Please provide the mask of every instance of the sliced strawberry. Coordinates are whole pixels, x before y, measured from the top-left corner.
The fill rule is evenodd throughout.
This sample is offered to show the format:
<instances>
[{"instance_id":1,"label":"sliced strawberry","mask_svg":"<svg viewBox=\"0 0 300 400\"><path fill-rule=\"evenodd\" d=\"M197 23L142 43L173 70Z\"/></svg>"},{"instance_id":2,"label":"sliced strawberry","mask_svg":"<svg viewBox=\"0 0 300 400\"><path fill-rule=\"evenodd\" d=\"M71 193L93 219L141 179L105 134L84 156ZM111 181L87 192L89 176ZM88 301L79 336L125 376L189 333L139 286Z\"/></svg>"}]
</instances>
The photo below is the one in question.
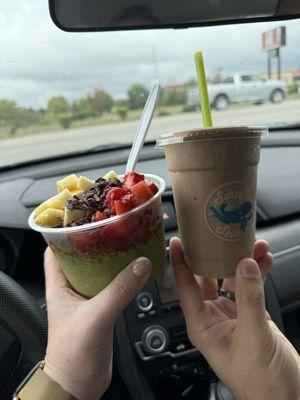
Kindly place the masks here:
<instances>
[{"instance_id":1,"label":"sliced strawberry","mask_svg":"<svg viewBox=\"0 0 300 400\"><path fill-rule=\"evenodd\" d=\"M126 228L127 232L127 236L131 235L132 233L139 229L139 225L140 223L139 218L136 217L136 215L131 215L124 221Z\"/></svg>"},{"instance_id":2,"label":"sliced strawberry","mask_svg":"<svg viewBox=\"0 0 300 400\"><path fill-rule=\"evenodd\" d=\"M127 204L132 208L136 207L139 203L137 199L133 194L129 192L127 195L123 196L123 198L121 200Z\"/></svg>"},{"instance_id":3,"label":"sliced strawberry","mask_svg":"<svg viewBox=\"0 0 300 400\"><path fill-rule=\"evenodd\" d=\"M148 239L149 233L148 229L145 227L140 227L139 225L138 229L137 229L131 233L130 238L132 242L133 245L140 244L144 244L146 243Z\"/></svg>"},{"instance_id":4,"label":"sliced strawberry","mask_svg":"<svg viewBox=\"0 0 300 400\"><path fill-rule=\"evenodd\" d=\"M145 175L141 174L136 173L138 172L132 171L128 173L124 176L124 188L128 188L127 189L136 184L140 182L140 181L144 181L144 176Z\"/></svg>"},{"instance_id":5,"label":"sliced strawberry","mask_svg":"<svg viewBox=\"0 0 300 400\"><path fill-rule=\"evenodd\" d=\"M116 211L117 216L118 215L123 213L129 211L138 205L141 204L141 201L137 201L139 200L131 193L122 197L121 199L114 202L114 207Z\"/></svg>"},{"instance_id":6,"label":"sliced strawberry","mask_svg":"<svg viewBox=\"0 0 300 400\"><path fill-rule=\"evenodd\" d=\"M120 250L126 248L128 241L128 225L125 220L119 220L121 221L114 222L104 227L101 230L99 237L100 243L101 248L106 251L112 251Z\"/></svg>"},{"instance_id":7,"label":"sliced strawberry","mask_svg":"<svg viewBox=\"0 0 300 400\"><path fill-rule=\"evenodd\" d=\"M110 210L110 214L115 215L114 202L114 201L119 200L129 192L127 190L123 188L113 187L107 192L106 197L105 203L106 207Z\"/></svg>"},{"instance_id":8,"label":"sliced strawberry","mask_svg":"<svg viewBox=\"0 0 300 400\"><path fill-rule=\"evenodd\" d=\"M97 246L98 240L98 236L95 232L91 234L85 233L78 233L70 235L71 240L74 242L75 246L79 251L84 253L89 251L93 249Z\"/></svg>"},{"instance_id":9,"label":"sliced strawberry","mask_svg":"<svg viewBox=\"0 0 300 400\"><path fill-rule=\"evenodd\" d=\"M145 223L144 218L145 217L141 216L136 220L138 220L138 224L136 228L136 229L131 230L130 234L128 236L130 241L132 245L143 244L148 240L149 232L149 228L147 223Z\"/></svg>"},{"instance_id":10,"label":"sliced strawberry","mask_svg":"<svg viewBox=\"0 0 300 400\"><path fill-rule=\"evenodd\" d=\"M116 249L118 248L114 247L118 242L118 233L115 228L113 224L106 226L102 228L100 232L99 239L100 246L103 250L108 251Z\"/></svg>"},{"instance_id":11,"label":"sliced strawberry","mask_svg":"<svg viewBox=\"0 0 300 400\"><path fill-rule=\"evenodd\" d=\"M154 182L149 181L147 182L146 182L152 193L155 194L158 192L158 188Z\"/></svg>"},{"instance_id":12,"label":"sliced strawberry","mask_svg":"<svg viewBox=\"0 0 300 400\"><path fill-rule=\"evenodd\" d=\"M119 240L123 243L127 245L132 243L132 234L138 230L139 230L139 224L140 222L136 215L129 215L129 216L119 221L118 222L116 226L118 230L119 236Z\"/></svg>"},{"instance_id":13,"label":"sliced strawberry","mask_svg":"<svg viewBox=\"0 0 300 400\"><path fill-rule=\"evenodd\" d=\"M130 188L130 190L135 196L138 200L142 200L142 202L146 201L147 200L153 196L153 193L145 181L140 181L140 182Z\"/></svg>"},{"instance_id":14,"label":"sliced strawberry","mask_svg":"<svg viewBox=\"0 0 300 400\"><path fill-rule=\"evenodd\" d=\"M107 215L106 217L102 212L98 210L98 212L97 210L93 217L94 221L98 221L96 222L107 219Z\"/></svg>"},{"instance_id":15,"label":"sliced strawberry","mask_svg":"<svg viewBox=\"0 0 300 400\"><path fill-rule=\"evenodd\" d=\"M123 214L124 213L132 209L132 208L129 203L124 202L121 200L117 200L115 201L114 202L114 207L117 215Z\"/></svg>"}]
</instances>

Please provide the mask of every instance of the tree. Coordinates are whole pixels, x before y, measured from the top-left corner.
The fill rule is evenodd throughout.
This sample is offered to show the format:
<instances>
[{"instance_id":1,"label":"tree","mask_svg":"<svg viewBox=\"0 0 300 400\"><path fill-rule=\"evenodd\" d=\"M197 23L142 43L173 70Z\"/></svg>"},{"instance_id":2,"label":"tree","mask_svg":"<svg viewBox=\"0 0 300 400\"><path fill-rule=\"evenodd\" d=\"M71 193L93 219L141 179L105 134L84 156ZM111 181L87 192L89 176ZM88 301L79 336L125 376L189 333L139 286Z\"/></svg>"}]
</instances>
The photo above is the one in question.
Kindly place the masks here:
<instances>
[{"instance_id":1,"label":"tree","mask_svg":"<svg viewBox=\"0 0 300 400\"><path fill-rule=\"evenodd\" d=\"M70 106L68 102L65 97L61 96L51 98L48 102L48 108L47 108L49 113L54 114L68 113L70 110Z\"/></svg>"},{"instance_id":2,"label":"tree","mask_svg":"<svg viewBox=\"0 0 300 400\"><path fill-rule=\"evenodd\" d=\"M47 109L49 117L54 119L55 120L60 124L62 128L67 129L71 126L72 120L72 116L70 110L70 105L64 96L58 96L54 97L49 100Z\"/></svg>"},{"instance_id":3,"label":"tree","mask_svg":"<svg viewBox=\"0 0 300 400\"><path fill-rule=\"evenodd\" d=\"M128 108L129 106L127 97L126 99L116 99L114 102L115 107L124 107Z\"/></svg>"},{"instance_id":4,"label":"tree","mask_svg":"<svg viewBox=\"0 0 300 400\"><path fill-rule=\"evenodd\" d=\"M181 87L177 88L164 88L162 92L161 99L161 104L166 106L167 105L182 105L186 103L187 99L187 91L186 87Z\"/></svg>"},{"instance_id":5,"label":"tree","mask_svg":"<svg viewBox=\"0 0 300 400\"><path fill-rule=\"evenodd\" d=\"M187 88L193 87L192 88L197 86L197 82L195 78L193 77L191 77L186 83Z\"/></svg>"},{"instance_id":6,"label":"tree","mask_svg":"<svg viewBox=\"0 0 300 400\"><path fill-rule=\"evenodd\" d=\"M124 120L126 119L128 114L128 109L126 108L128 107L120 106L116 108L116 112L122 121L126 121Z\"/></svg>"},{"instance_id":7,"label":"tree","mask_svg":"<svg viewBox=\"0 0 300 400\"><path fill-rule=\"evenodd\" d=\"M93 94L88 96L88 101L93 112L95 116L99 116L103 114L105 112L111 112L111 110L113 106L113 100L109 93L108 93L103 90L97 90L99 89L95 90Z\"/></svg>"},{"instance_id":8,"label":"tree","mask_svg":"<svg viewBox=\"0 0 300 400\"><path fill-rule=\"evenodd\" d=\"M57 119L62 128L67 129L69 129L71 125L72 121L72 117L71 117L70 113L61 113L57 115Z\"/></svg>"},{"instance_id":9,"label":"tree","mask_svg":"<svg viewBox=\"0 0 300 400\"><path fill-rule=\"evenodd\" d=\"M94 112L92 108L91 107L90 102L85 98L74 101L72 104L71 109L71 110L73 118L79 120L85 119L89 117L93 116Z\"/></svg>"},{"instance_id":10,"label":"tree","mask_svg":"<svg viewBox=\"0 0 300 400\"><path fill-rule=\"evenodd\" d=\"M13 135L15 134L18 128L22 126L22 122L24 111L23 109L19 108L15 102L13 101L2 99L4 100L0 100L0 126L2 126L7 129L8 129L10 134Z\"/></svg>"},{"instance_id":11,"label":"tree","mask_svg":"<svg viewBox=\"0 0 300 400\"><path fill-rule=\"evenodd\" d=\"M147 97L149 93L146 87L141 84L137 83L135 84L134 84L129 88L127 92L129 101L129 106L131 109L135 109L144 107Z\"/></svg>"},{"instance_id":12,"label":"tree","mask_svg":"<svg viewBox=\"0 0 300 400\"><path fill-rule=\"evenodd\" d=\"M21 122L22 126L28 126L38 124L41 122L43 114L39 111L37 111L31 108L27 108L29 109L22 109L22 115Z\"/></svg>"}]
</instances>

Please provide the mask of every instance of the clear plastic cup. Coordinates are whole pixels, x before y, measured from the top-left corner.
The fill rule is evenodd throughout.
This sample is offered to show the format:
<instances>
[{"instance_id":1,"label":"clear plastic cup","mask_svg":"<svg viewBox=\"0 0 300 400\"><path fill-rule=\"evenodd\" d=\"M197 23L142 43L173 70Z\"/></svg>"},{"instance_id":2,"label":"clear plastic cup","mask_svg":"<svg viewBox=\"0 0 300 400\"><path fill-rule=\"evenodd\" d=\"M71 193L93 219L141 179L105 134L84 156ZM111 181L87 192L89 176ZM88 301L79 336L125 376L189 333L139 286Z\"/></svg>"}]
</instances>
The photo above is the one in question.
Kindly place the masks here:
<instances>
[{"instance_id":1,"label":"clear plastic cup","mask_svg":"<svg viewBox=\"0 0 300 400\"><path fill-rule=\"evenodd\" d=\"M146 202L123 214L109 218L105 220L75 227L59 228L48 228L40 226L34 223L34 211L30 216L28 222L30 227L34 230L40 232L54 253L57 260L68 281L74 290L85 297L90 298L94 296L109 284L121 270L125 268L129 263L138 257L143 256L149 258L154 266L149 281L155 278L163 270L166 255L161 200L161 196L165 189L165 183L162 178L154 175L145 174L145 180L151 180L159 187L158 192Z\"/></svg>"},{"instance_id":2,"label":"clear plastic cup","mask_svg":"<svg viewBox=\"0 0 300 400\"><path fill-rule=\"evenodd\" d=\"M157 146L164 148L171 180L178 224L182 240L184 256L188 266L192 269L195 274L216 278L223 278L234 275L237 263L240 259L246 257L251 257L255 238L257 175L257 170L260 154L260 146L261 136L267 135L268 129L264 127L229 126L199 129L191 131L172 133L164 135L157 141Z\"/></svg>"}]
</instances>

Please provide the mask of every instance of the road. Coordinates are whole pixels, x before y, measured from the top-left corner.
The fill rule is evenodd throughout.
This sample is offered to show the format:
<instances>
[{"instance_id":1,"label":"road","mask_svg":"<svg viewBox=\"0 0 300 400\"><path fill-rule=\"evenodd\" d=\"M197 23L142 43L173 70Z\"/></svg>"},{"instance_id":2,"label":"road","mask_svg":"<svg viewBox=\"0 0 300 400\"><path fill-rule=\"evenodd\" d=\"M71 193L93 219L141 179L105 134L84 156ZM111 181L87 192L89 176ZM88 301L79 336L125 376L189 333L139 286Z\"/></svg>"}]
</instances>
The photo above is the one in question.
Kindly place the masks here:
<instances>
[{"instance_id":1,"label":"road","mask_svg":"<svg viewBox=\"0 0 300 400\"><path fill-rule=\"evenodd\" d=\"M79 150L92 148L102 144L131 142L137 127L137 121L124 122L100 125L45 133L38 133L28 136L0 140L0 166L56 155ZM225 111L213 113L214 124L220 126L224 125L251 124L255 125L290 122L291 123L300 121L300 99L289 100L277 105L266 103L262 105L250 105L237 107L233 107ZM198 127L202 124L200 112L189 113L158 117L153 120L147 139L155 139L165 132L185 130Z\"/></svg>"}]
</instances>

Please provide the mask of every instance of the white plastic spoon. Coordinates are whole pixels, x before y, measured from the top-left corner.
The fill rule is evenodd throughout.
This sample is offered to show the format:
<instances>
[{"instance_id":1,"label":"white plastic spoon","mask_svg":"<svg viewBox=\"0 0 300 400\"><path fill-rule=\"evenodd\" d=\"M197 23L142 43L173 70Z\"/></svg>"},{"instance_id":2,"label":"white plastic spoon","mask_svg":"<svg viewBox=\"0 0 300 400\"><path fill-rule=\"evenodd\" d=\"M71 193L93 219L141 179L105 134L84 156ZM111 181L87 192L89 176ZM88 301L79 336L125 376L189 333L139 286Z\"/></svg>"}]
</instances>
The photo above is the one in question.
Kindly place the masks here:
<instances>
[{"instance_id":1,"label":"white plastic spoon","mask_svg":"<svg viewBox=\"0 0 300 400\"><path fill-rule=\"evenodd\" d=\"M126 173L134 170L141 150L143 146L145 139L151 123L155 109L159 96L160 91L160 87L159 83L155 83L151 89L145 105L143 111L138 127L136 132L131 150L129 156L126 167Z\"/></svg>"}]
</instances>

